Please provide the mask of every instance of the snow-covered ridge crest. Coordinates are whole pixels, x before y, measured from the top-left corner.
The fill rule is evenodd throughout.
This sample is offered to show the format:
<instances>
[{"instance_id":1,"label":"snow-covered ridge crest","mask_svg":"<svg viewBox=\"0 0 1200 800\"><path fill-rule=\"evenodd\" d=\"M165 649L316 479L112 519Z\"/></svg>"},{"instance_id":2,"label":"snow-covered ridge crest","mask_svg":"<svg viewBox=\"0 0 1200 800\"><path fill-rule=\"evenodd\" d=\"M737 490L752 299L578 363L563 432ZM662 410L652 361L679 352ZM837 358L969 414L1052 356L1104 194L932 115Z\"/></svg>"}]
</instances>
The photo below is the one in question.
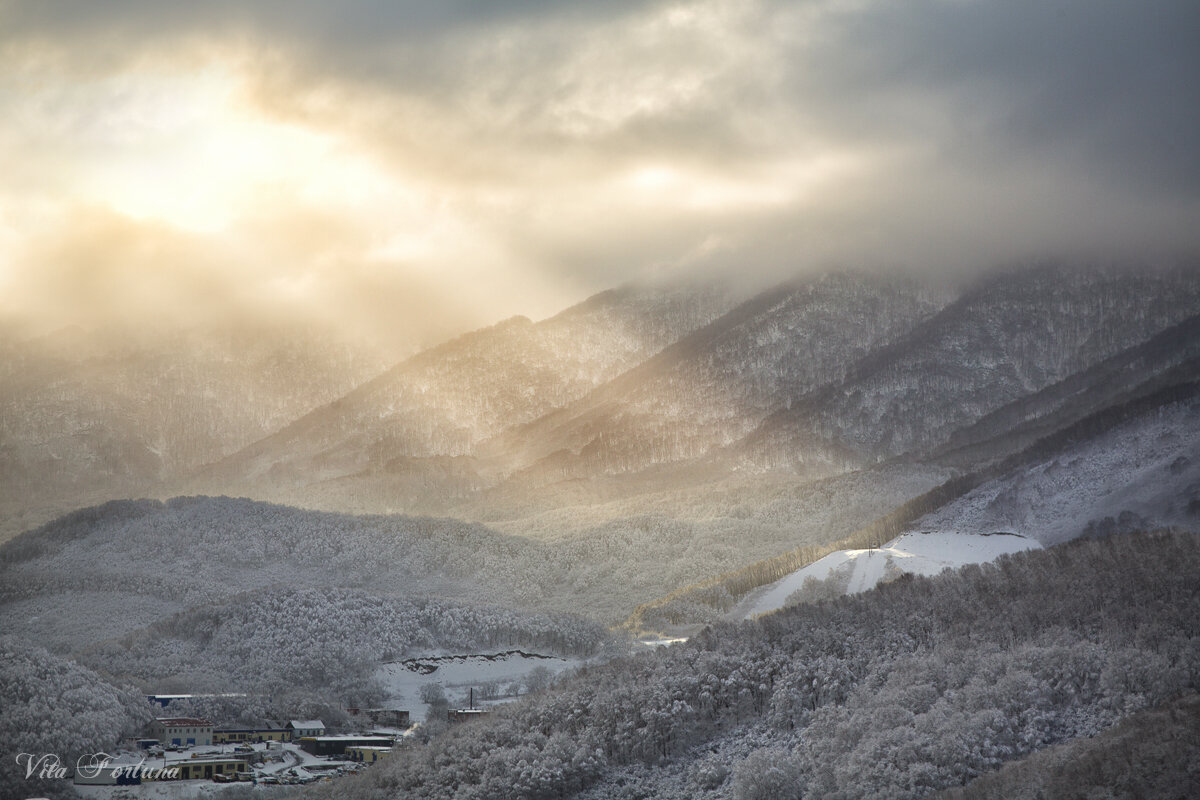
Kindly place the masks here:
<instances>
[{"instance_id":1,"label":"snow-covered ridge crest","mask_svg":"<svg viewBox=\"0 0 1200 800\"><path fill-rule=\"evenodd\" d=\"M879 548L837 551L747 595L730 613L733 618L748 618L783 608L795 593L806 592L816 597L863 592L906 573L931 576L948 569L992 561L1002 555L1043 548L1036 540L1016 533L1002 532L980 534L946 530L905 533Z\"/></svg>"}]
</instances>

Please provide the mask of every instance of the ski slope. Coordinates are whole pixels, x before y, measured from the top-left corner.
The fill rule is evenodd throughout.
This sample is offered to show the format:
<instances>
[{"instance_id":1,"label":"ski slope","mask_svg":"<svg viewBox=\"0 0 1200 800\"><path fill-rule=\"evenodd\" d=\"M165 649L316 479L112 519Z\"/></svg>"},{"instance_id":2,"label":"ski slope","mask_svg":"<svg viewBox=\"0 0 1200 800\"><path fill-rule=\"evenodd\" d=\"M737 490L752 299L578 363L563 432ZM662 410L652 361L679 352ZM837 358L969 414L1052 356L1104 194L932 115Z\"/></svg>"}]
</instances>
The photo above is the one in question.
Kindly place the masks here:
<instances>
[{"instance_id":1,"label":"ski slope","mask_svg":"<svg viewBox=\"0 0 1200 800\"><path fill-rule=\"evenodd\" d=\"M852 594L869 590L881 582L893 579L904 573L935 575L948 568L991 561L1001 555L1042 548L1036 540L1017 534L1007 533L971 534L954 531L926 531L905 533L878 549L837 551L770 584L752 592L735 607L731 616L745 619L782 608L791 595L802 588L807 579L844 583L843 593Z\"/></svg>"}]
</instances>

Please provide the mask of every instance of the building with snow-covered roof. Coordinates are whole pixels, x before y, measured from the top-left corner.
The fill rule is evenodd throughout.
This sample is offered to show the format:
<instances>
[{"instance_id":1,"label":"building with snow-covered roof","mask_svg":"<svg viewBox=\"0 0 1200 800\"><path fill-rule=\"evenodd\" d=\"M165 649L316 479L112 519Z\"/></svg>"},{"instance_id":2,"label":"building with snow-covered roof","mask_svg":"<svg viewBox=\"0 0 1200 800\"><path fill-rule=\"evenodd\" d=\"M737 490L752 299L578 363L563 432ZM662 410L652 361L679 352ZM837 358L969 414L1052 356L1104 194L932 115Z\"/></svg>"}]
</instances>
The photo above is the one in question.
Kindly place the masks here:
<instances>
[{"instance_id":1,"label":"building with snow-covered roof","mask_svg":"<svg viewBox=\"0 0 1200 800\"><path fill-rule=\"evenodd\" d=\"M218 776L237 778L241 775L245 775L248 780L251 769L245 756L229 755L215 755L171 762L166 766L179 770L179 778L183 780L206 779L214 779Z\"/></svg>"},{"instance_id":2,"label":"building with snow-covered roof","mask_svg":"<svg viewBox=\"0 0 1200 800\"><path fill-rule=\"evenodd\" d=\"M165 745L184 746L211 746L213 742L213 723L205 719L188 717L162 717L154 720L148 728L149 737L157 739Z\"/></svg>"},{"instance_id":3,"label":"building with snow-covered roof","mask_svg":"<svg viewBox=\"0 0 1200 800\"><path fill-rule=\"evenodd\" d=\"M321 720L292 720L287 723L286 728L292 741L297 741L304 737L311 737L322 736L325 732L325 726Z\"/></svg>"},{"instance_id":4,"label":"building with snow-covered roof","mask_svg":"<svg viewBox=\"0 0 1200 800\"><path fill-rule=\"evenodd\" d=\"M317 756L343 756L349 748L364 747L391 747L394 742L393 738L382 736L366 736L351 734L347 735L336 735L305 737L299 740L299 745L304 751Z\"/></svg>"},{"instance_id":5,"label":"building with snow-covered roof","mask_svg":"<svg viewBox=\"0 0 1200 800\"><path fill-rule=\"evenodd\" d=\"M286 729L273 723L267 723L263 725L247 727L223 727L214 729L213 740L215 744L274 741L283 741L287 739L288 733Z\"/></svg>"},{"instance_id":6,"label":"building with snow-covered roof","mask_svg":"<svg viewBox=\"0 0 1200 800\"><path fill-rule=\"evenodd\" d=\"M490 710L479 708L467 708L463 709L452 709L447 712L448 722L457 723L481 718L489 714Z\"/></svg>"}]
</instances>

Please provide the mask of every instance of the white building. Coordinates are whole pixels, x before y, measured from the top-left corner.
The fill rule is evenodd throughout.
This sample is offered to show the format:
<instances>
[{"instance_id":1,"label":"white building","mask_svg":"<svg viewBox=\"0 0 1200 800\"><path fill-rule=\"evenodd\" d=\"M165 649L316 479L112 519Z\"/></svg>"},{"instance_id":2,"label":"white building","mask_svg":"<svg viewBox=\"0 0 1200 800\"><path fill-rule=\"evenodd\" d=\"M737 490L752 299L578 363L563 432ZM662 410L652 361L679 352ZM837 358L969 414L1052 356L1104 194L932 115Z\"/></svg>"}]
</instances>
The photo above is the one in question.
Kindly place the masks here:
<instances>
[{"instance_id":1,"label":"white building","mask_svg":"<svg viewBox=\"0 0 1200 800\"><path fill-rule=\"evenodd\" d=\"M155 720L149 727L149 736L157 739L164 745L189 746L212 746L213 725L210 721L198 718L178 717L163 717Z\"/></svg>"},{"instance_id":2,"label":"white building","mask_svg":"<svg viewBox=\"0 0 1200 800\"><path fill-rule=\"evenodd\" d=\"M290 720L285 728L290 732L290 737L292 741L297 741L302 737L312 737L325 735L325 727L322 721L318 720Z\"/></svg>"}]
</instances>

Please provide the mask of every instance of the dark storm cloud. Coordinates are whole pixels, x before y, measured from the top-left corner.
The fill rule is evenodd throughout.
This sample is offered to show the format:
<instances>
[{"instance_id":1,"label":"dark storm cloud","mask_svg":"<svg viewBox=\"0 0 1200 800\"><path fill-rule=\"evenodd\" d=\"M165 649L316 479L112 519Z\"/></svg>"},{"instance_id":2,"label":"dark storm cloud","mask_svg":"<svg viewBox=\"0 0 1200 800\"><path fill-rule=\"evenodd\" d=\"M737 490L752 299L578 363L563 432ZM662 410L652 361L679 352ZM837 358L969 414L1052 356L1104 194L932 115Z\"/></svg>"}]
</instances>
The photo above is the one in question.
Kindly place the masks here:
<instances>
[{"instance_id":1,"label":"dark storm cloud","mask_svg":"<svg viewBox=\"0 0 1200 800\"><path fill-rule=\"evenodd\" d=\"M1152 260L1200 250L1200 4L1192 0L796 0L418 2L281 0L0 2L0 98L21 113L0 113L0 239L28 259L0 258L0 287L34 285L59 252L40 245L72 238L72 193L100 174L82 204L104 204L120 190L164 231L150 231L207 277L230 260L223 248L236 239L241 266L208 294L276 303L280 285L300 301L347 297L346 318L375 319L365 297L402 296L416 280L444 288L447 309L472 286L471 321L540 314L650 271L733 270L760 282L826 264L927 266L960 271L1041 256ZM179 240L171 231L188 212L159 191L151 177L193 157L196 171L177 170L214 207L241 201L224 230ZM243 179L218 159L243 150L241 130L249 131L270 167ZM107 263L126 263L119 247L147 233L120 222ZM4 226L5 203L44 228L35 242L24 223ZM159 149L121 145L131 129ZM311 213L331 221L313 243ZM117 153L130 170L102 169ZM259 206L245 198L276 184ZM252 222L264 215L273 221L267 233ZM26 198L40 193L50 216Z\"/></svg>"},{"instance_id":2,"label":"dark storm cloud","mask_svg":"<svg viewBox=\"0 0 1200 800\"><path fill-rule=\"evenodd\" d=\"M1004 2L926 2L871 5L868 13L835 14L823 43L796 64L795 88L800 102L817 99L827 123L837 121L840 134L885 140L897 136L930 135L939 137L951 157L961 160L1046 159L1111 176L1116 183L1133 182L1144 192L1174 191L1194 199L1200 191L1200 20L1200 4L1186 0L1153 0L1135 3L1118 0L1008 0ZM909 118L905 100L918 104L932 99L938 119L921 116L922 106Z\"/></svg>"},{"instance_id":3,"label":"dark storm cloud","mask_svg":"<svg viewBox=\"0 0 1200 800\"><path fill-rule=\"evenodd\" d=\"M632 116L587 143L600 148L694 151L705 156L737 159L771 145L744 123L764 107L794 108L807 130L843 140L885 144L923 137L937 144L945 157L983 169L1007 159L1049 159L1137 184L1142 191L1174 191L1193 198L1200 187L1200 100L1200 4L1190 0L1086 0L978 2L955 0L840 4L808 1L768 3L741 37L759 37L791 79L783 86L751 70L727 70L690 104ZM577 77L560 75L561 64L569 60L575 31L664 3L639 0L604 2L536 0L419 2L282 0L192 2L64 0L0 5L6 37L104 35L130 38L235 30L300 50L312 72L392 85L397 92L432 94L462 91L471 81L488 81L507 104L511 118L536 124L546 105ZM465 50L440 49L444 37L480 35L505 26L543 27L558 22L562 37L543 36L534 48L498 55L508 62L499 66ZM513 134L561 144L554 131L525 125ZM497 136L506 134L504 120L493 120ZM616 51L629 43L613 40Z\"/></svg>"},{"instance_id":4,"label":"dark storm cloud","mask_svg":"<svg viewBox=\"0 0 1200 800\"><path fill-rule=\"evenodd\" d=\"M346 0L335 2L320 0L208 0L199 3L185 0L43 0L33 3L10 0L0 3L0 17L8 36L43 35L55 36L100 33L124 33L143 36L164 36L200 30L247 27L263 35L320 41L346 48L349 53L362 46L441 34L460 29L475 29L527 19L568 18L582 21L602 15L609 16L650 4L642 0L607 0L603 3L574 0Z\"/></svg>"}]
</instances>

